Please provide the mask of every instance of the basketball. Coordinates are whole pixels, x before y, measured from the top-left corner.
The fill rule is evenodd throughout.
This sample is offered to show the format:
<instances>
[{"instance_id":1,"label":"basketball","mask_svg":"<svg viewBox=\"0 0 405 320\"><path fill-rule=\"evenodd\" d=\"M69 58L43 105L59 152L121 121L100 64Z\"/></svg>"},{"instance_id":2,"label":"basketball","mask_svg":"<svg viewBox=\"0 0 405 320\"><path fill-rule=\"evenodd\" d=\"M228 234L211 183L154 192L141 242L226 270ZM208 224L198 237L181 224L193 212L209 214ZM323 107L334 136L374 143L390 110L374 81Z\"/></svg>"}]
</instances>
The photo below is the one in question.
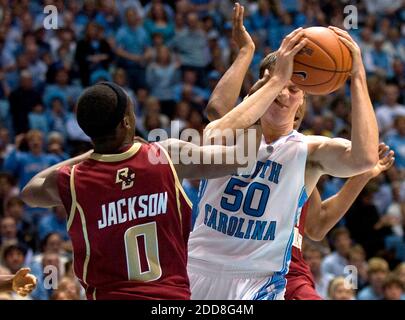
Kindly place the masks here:
<instances>
[{"instance_id":1,"label":"basketball","mask_svg":"<svg viewBox=\"0 0 405 320\"><path fill-rule=\"evenodd\" d=\"M324 95L335 91L343 85L349 76L352 66L352 59L350 50L341 42L336 34L333 30L323 27L311 27L304 30L308 42L304 48L295 56L292 80L299 88L312 95Z\"/></svg>"}]
</instances>

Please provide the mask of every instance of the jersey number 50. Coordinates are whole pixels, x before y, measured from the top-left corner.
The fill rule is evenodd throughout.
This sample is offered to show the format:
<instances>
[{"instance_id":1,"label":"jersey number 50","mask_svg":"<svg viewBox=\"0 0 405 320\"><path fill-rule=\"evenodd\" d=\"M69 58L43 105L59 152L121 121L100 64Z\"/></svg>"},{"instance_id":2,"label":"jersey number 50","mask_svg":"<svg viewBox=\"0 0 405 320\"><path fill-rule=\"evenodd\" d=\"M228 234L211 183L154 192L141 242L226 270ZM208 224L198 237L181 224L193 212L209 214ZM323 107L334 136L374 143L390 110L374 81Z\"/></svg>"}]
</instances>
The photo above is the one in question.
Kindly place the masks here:
<instances>
[{"instance_id":1,"label":"jersey number 50","mask_svg":"<svg viewBox=\"0 0 405 320\"><path fill-rule=\"evenodd\" d=\"M124 237L125 243L128 276L129 280L135 280L145 282L153 281L159 279L162 274L159 258L159 254L156 222L151 222L132 227L126 230Z\"/></svg>"},{"instance_id":2,"label":"jersey number 50","mask_svg":"<svg viewBox=\"0 0 405 320\"><path fill-rule=\"evenodd\" d=\"M235 178L231 178L228 183L224 191L224 194L221 199L221 207L226 210L232 212L237 212L241 207L243 201L243 212L247 215L255 217L260 217L264 214L268 198L270 194L270 189L267 185L257 182L249 183ZM252 208L252 202L255 195L257 191L261 193L260 198L258 202L259 204L257 208ZM245 199L243 192L239 189L245 187L249 184L246 194Z\"/></svg>"}]
</instances>

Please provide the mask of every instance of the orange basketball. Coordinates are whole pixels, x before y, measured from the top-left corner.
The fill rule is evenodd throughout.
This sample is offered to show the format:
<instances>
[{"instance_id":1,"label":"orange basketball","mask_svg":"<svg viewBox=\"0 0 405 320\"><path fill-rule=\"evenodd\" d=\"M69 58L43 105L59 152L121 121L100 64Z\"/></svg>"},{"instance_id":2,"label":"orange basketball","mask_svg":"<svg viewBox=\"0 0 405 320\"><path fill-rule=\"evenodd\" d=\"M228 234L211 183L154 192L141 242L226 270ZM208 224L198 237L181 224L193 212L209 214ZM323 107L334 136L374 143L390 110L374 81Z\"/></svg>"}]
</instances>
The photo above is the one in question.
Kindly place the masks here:
<instances>
[{"instance_id":1,"label":"orange basketball","mask_svg":"<svg viewBox=\"0 0 405 320\"><path fill-rule=\"evenodd\" d=\"M344 84L348 77L352 67L352 59L350 51L332 30L324 27L311 27L304 30L306 39L308 37L308 42L304 48L295 56L294 63L294 68L292 80L297 86L309 94L318 95L324 95L332 92L338 89Z\"/></svg>"}]
</instances>

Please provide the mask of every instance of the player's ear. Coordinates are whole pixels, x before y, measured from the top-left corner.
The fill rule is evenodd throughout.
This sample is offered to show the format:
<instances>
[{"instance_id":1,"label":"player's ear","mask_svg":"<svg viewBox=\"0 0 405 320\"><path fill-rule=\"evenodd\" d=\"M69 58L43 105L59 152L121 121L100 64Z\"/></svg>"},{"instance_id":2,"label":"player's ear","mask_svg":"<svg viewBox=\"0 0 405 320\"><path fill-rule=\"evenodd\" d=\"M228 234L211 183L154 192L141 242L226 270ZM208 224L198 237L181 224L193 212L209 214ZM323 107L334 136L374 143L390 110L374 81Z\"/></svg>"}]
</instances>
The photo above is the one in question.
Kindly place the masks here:
<instances>
[{"instance_id":1,"label":"player's ear","mask_svg":"<svg viewBox=\"0 0 405 320\"><path fill-rule=\"evenodd\" d=\"M131 127L130 122L130 120L128 115L125 115L122 121L121 122L124 127L129 128Z\"/></svg>"}]
</instances>

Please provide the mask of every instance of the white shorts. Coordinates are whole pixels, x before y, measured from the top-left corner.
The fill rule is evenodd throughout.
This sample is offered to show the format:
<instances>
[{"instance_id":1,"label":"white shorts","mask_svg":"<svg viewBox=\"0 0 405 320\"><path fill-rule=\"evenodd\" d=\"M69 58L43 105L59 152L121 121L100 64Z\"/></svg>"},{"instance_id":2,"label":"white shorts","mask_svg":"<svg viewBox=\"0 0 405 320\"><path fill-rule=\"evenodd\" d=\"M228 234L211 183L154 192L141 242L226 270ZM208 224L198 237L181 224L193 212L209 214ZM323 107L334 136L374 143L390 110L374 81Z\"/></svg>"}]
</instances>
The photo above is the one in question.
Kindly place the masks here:
<instances>
[{"instance_id":1,"label":"white shorts","mask_svg":"<svg viewBox=\"0 0 405 320\"><path fill-rule=\"evenodd\" d=\"M191 291L191 299L194 300L284 300L286 281L285 277L275 273L256 273L243 271L229 270L222 268L204 261L198 261L189 258L188 267L188 273L190 281Z\"/></svg>"}]
</instances>

